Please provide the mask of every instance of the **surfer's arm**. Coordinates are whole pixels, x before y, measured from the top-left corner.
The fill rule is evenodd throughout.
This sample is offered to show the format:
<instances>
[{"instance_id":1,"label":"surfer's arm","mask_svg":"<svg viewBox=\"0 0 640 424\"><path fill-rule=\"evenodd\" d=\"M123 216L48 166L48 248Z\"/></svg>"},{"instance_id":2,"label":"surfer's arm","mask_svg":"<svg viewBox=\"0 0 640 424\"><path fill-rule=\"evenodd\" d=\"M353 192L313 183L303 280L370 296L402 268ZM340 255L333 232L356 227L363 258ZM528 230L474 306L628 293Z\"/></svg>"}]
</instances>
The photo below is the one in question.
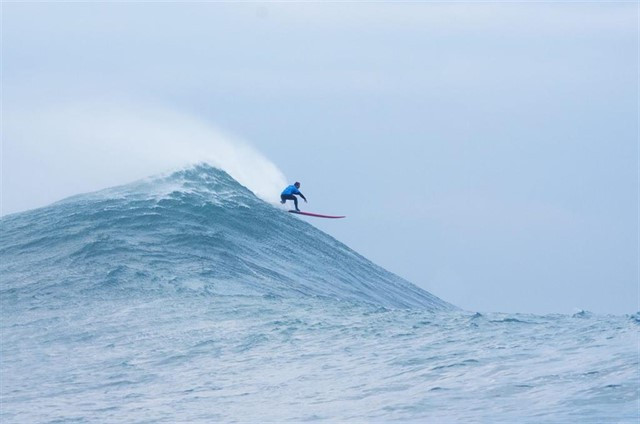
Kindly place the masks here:
<instances>
[{"instance_id":1,"label":"surfer's arm","mask_svg":"<svg viewBox=\"0 0 640 424\"><path fill-rule=\"evenodd\" d=\"M307 202L307 200L304 195L300 192L297 193L299 194L301 198L303 198L304 201Z\"/></svg>"}]
</instances>

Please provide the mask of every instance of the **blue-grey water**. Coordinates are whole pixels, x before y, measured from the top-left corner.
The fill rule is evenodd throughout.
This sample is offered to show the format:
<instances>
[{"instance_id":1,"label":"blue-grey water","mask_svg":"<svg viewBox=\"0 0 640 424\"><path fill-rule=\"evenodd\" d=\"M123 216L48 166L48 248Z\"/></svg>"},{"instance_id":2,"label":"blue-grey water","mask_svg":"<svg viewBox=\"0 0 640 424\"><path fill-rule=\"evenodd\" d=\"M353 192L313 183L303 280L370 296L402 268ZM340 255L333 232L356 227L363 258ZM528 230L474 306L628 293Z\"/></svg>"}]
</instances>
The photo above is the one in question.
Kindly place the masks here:
<instances>
[{"instance_id":1,"label":"blue-grey water","mask_svg":"<svg viewBox=\"0 0 640 424\"><path fill-rule=\"evenodd\" d=\"M481 314L461 310L382 269L300 219L259 200L222 171L203 165L168 175L62 201L48 207L3 218L0 245L1 344L0 419L2 423L60 422L248 422L283 421L414 422L637 423L640 417L639 314L603 316L582 312L573 315Z\"/></svg>"}]
</instances>

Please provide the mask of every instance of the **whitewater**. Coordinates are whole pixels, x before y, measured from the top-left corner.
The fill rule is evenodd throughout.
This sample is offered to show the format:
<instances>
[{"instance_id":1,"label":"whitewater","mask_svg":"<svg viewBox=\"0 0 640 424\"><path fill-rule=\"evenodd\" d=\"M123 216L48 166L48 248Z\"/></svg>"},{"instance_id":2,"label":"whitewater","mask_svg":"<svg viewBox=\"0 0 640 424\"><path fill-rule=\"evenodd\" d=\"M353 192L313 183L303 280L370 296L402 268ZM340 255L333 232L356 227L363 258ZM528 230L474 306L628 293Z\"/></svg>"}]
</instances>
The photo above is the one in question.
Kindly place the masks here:
<instances>
[{"instance_id":1,"label":"whitewater","mask_svg":"<svg viewBox=\"0 0 640 424\"><path fill-rule=\"evenodd\" d=\"M0 419L2 423L51 422L152 423L199 422L404 422L637 423L640 418L639 312L618 316L598 315L583 311L570 315L546 315L483 313L462 310L378 266L304 220L260 199L222 170L204 164L93 193L75 196L39 209L6 216L1 219L0 260Z\"/></svg>"}]
</instances>

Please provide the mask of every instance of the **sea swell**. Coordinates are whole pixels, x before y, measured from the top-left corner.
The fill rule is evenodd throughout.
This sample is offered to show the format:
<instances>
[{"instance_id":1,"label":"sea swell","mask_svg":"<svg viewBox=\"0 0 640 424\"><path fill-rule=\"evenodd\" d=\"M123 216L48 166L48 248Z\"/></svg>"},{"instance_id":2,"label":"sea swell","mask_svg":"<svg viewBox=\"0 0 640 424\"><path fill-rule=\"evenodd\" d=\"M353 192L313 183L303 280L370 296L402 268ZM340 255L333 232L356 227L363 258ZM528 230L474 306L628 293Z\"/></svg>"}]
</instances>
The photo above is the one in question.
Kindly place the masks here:
<instances>
[{"instance_id":1,"label":"sea swell","mask_svg":"<svg viewBox=\"0 0 640 424\"><path fill-rule=\"evenodd\" d=\"M639 390L638 367L638 313L621 317L596 315L583 310L573 315L481 314L462 311L381 268L305 222L261 200L222 171L203 164L180 172L63 200L46 208L3 217L0 245L1 367L1 422L251 422L280 421L525 422L637 422Z\"/></svg>"},{"instance_id":2,"label":"sea swell","mask_svg":"<svg viewBox=\"0 0 640 424\"><path fill-rule=\"evenodd\" d=\"M241 295L205 296L197 288L174 296L138 296L116 299L71 300L63 305L24 310L15 307L3 308L3 422L85 421L90 422L187 422L236 421L247 422L323 420L327 421L490 422L637 422L637 324L626 317L592 317L587 320L563 316L520 316L492 314L479 322L466 312L381 308L366 304L312 297L286 298Z\"/></svg>"}]
</instances>

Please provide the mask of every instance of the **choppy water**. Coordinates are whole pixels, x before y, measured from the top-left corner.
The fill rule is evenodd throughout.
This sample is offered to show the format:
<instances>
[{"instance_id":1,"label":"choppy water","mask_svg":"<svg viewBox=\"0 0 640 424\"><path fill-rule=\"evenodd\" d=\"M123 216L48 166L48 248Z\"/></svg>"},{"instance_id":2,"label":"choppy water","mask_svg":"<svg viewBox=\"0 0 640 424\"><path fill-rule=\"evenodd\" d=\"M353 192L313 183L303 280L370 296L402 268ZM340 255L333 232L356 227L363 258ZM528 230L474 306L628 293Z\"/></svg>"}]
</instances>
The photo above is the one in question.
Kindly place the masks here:
<instances>
[{"instance_id":1,"label":"choppy water","mask_svg":"<svg viewBox=\"0 0 640 424\"><path fill-rule=\"evenodd\" d=\"M218 171L203 166L161 181L152 181L76 198L36 211L2 219L0 311L1 338L0 421L4 423L49 422L249 422L282 421L416 422L637 423L640 416L639 333L640 315L598 316L585 312L572 315L475 314L459 310L378 267L312 227L253 198ZM296 253L296 261L288 262L285 244ZM284 234L286 228L294 228L295 236Z\"/></svg>"},{"instance_id":2,"label":"choppy water","mask_svg":"<svg viewBox=\"0 0 640 424\"><path fill-rule=\"evenodd\" d=\"M638 422L638 317L490 315L412 310L388 310L378 307L317 299L304 301L262 297L212 297L195 294L167 297L160 296L76 301L32 310L4 307L2 318L3 357L2 422L116 422L309 421L422 421L427 418L434 422Z\"/></svg>"}]
</instances>

